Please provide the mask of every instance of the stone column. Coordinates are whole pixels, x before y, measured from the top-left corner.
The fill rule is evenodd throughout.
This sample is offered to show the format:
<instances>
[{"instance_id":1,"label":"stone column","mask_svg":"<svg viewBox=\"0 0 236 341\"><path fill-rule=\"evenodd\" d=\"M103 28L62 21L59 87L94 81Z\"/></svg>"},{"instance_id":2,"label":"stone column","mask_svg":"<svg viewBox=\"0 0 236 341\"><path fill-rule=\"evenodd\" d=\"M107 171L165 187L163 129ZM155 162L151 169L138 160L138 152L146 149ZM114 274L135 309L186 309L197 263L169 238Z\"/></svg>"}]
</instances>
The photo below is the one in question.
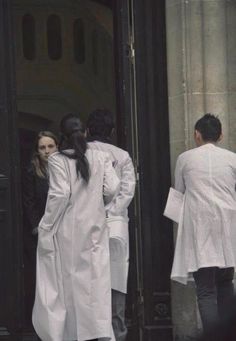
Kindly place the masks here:
<instances>
[{"instance_id":1,"label":"stone column","mask_svg":"<svg viewBox=\"0 0 236 341\"><path fill-rule=\"evenodd\" d=\"M223 143L227 148L229 139L228 130L229 130L228 121L229 116L228 107L227 61L227 36L226 13L226 5L227 1L217 0L213 1L203 1L202 6L203 24L202 29L203 33L202 36L203 56L202 60L203 64L204 103L205 112L212 112L218 114L222 122L223 126L224 138Z\"/></svg>"},{"instance_id":2,"label":"stone column","mask_svg":"<svg viewBox=\"0 0 236 341\"><path fill-rule=\"evenodd\" d=\"M227 2L226 15L227 23L227 68L228 66L227 73L228 99L228 109L229 115L228 119L229 125L228 138L229 148L235 152L236 152L236 41L235 37L236 27L236 2L233 0Z\"/></svg>"}]
</instances>

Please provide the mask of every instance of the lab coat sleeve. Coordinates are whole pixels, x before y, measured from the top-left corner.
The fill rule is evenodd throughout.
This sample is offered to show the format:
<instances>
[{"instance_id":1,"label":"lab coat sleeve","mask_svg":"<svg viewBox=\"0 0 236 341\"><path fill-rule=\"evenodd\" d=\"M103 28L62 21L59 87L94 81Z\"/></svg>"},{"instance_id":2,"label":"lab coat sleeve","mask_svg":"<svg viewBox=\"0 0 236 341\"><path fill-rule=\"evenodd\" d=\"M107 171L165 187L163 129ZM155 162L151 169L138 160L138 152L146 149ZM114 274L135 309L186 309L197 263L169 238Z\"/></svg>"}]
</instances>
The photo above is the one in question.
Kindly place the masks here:
<instances>
[{"instance_id":1,"label":"lab coat sleeve","mask_svg":"<svg viewBox=\"0 0 236 341\"><path fill-rule=\"evenodd\" d=\"M128 154L124 161L122 166L121 173L120 186L118 194L112 202L112 203L105 208L108 209L109 213L111 213L115 215L122 215L123 213L128 207L134 195L136 182L134 169L132 161L129 155Z\"/></svg>"},{"instance_id":2,"label":"lab coat sleeve","mask_svg":"<svg viewBox=\"0 0 236 341\"><path fill-rule=\"evenodd\" d=\"M117 192L119 187L120 181L112 165L112 163L110 159L108 153L105 158L104 172L103 191L103 195L106 199L105 200L106 202L110 202L113 199Z\"/></svg>"},{"instance_id":3,"label":"lab coat sleeve","mask_svg":"<svg viewBox=\"0 0 236 341\"><path fill-rule=\"evenodd\" d=\"M38 227L48 231L52 229L54 224L64 211L69 200L70 196L70 185L68 176L65 165L63 159L60 159L56 156L51 156L48 161L49 175L49 189L45 211L44 215L41 220Z\"/></svg>"},{"instance_id":4,"label":"lab coat sleeve","mask_svg":"<svg viewBox=\"0 0 236 341\"><path fill-rule=\"evenodd\" d=\"M181 156L179 156L176 163L175 174L175 189L180 192L183 193L185 192L185 184L183 174L183 161Z\"/></svg>"}]
</instances>

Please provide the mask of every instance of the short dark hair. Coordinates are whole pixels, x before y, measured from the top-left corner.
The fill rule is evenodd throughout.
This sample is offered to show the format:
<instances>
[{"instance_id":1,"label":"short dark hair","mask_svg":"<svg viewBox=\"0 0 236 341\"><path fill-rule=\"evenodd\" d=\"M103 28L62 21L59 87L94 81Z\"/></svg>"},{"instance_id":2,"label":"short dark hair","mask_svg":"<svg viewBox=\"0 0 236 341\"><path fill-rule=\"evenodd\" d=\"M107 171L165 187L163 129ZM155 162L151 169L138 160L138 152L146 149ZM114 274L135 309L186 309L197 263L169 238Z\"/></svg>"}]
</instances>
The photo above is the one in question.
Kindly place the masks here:
<instances>
[{"instance_id":1,"label":"short dark hair","mask_svg":"<svg viewBox=\"0 0 236 341\"><path fill-rule=\"evenodd\" d=\"M98 138L106 140L109 140L110 138L115 125L114 122L114 118L111 112L107 109L97 109L95 110L89 114L87 121L87 125L89 137L94 138Z\"/></svg>"},{"instance_id":2,"label":"short dark hair","mask_svg":"<svg viewBox=\"0 0 236 341\"><path fill-rule=\"evenodd\" d=\"M208 113L201 118L196 122L195 126L195 130L199 131L201 133L203 141L208 141L217 142L219 139L222 133L222 126L220 121L218 117L212 114Z\"/></svg>"}]
</instances>

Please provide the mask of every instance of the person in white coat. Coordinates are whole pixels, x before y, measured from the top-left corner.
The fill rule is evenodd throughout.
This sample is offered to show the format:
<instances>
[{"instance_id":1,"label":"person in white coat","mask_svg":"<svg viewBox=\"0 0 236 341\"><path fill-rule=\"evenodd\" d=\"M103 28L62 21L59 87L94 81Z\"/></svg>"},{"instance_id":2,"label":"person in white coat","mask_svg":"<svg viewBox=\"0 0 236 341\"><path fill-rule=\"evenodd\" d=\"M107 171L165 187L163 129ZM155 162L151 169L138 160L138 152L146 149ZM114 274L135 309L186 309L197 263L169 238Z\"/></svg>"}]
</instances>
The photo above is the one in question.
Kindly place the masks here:
<instances>
[{"instance_id":1,"label":"person in white coat","mask_svg":"<svg viewBox=\"0 0 236 341\"><path fill-rule=\"evenodd\" d=\"M90 113L87 122L87 131L90 149L100 150L108 152L112 161L115 170L120 180L120 184L118 193L110 203L106 202L107 222L110 233L110 251L111 273L112 301L112 324L116 341L122 341L126 340L127 330L125 323L125 301L127 290L127 284L129 261L129 254L128 207L134 195L136 179L133 164L128 152L111 144L111 138L114 128L114 120L111 112L106 109L98 109Z\"/></svg>"},{"instance_id":2,"label":"person in white coat","mask_svg":"<svg viewBox=\"0 0 236 341\"><path fill-rule=\"evenodd\" d=\"M195 139L197 148L184 152L178 157L175 172L175 188L184 194L184 205L181 219L179 224L171 278L185 284L192 273L195 283L200 314L204 330L208 331L212 328L223 318L227 318L230 312L229 308L233 301L234 290L233 285L233 280L236 257L236 241L235 237L236 227L235 213L236 209L236 194L235 190L236 180L236 154L217 146L217 142L221 140L222 134L221 122L217 117L211 114L206 114L195 123Z\"/></svg>"},{"instance_id":3,"label":"person in white coat","mask_svg":"<svg viewBox=\"0 0 236 341\"><path fill-rule=\"evenodd\" d=\"M111 292L109 254L109 237L103 200L111 201L119 186L119 180L114 170L108 154L104 152L88 148L85 139L85 131L79 119L75 115L69 114L62 119L61 124L62 139L58 151L48 158L49 178L49 191L44 215L39 223L38 232L37 265L36 295L33 313L33 324L40 339L44 341L69 341L76 340L81 341L102 338L111 339Z\"/></svg>"}]
</instances>

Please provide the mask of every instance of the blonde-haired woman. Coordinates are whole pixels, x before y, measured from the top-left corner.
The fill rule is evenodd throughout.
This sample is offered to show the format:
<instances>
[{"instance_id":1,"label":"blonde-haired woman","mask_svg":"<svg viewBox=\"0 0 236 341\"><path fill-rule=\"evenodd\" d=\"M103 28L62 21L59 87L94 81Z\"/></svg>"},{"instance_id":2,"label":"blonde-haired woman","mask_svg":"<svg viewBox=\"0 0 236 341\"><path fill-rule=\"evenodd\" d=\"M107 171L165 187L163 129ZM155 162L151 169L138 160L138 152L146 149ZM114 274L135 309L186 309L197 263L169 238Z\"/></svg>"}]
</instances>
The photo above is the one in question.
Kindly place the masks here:
<instances>
[{"instance_id":1,"label":"blonde-haired woman","mask_svg":"<svg viewBox=\"0 0 236 341\"><path fill-rule=\"evenodd\" d=\"M49 186L48 171L48 157L52 154L57 151L58 143L57 137L51 131L40 131L36 137L31 164L23 174L23 188L24 228L23 232L24 234L24 262L25 296L25 305L26 325L32 326L31 323L31 317L33 304L34 300L35 280L36 256L37 236L37 227L44 213Z\"/></svg>"},{"instance_id":2,"label":"blonde-haired woman","mask_svg":"<svg viewBox=\"0 0 236 341\"><path fill-rule=\"evenodd\" d=\"M36 233L38 224L44 213L49 185L48 184L48 157L53 153L57 151L58 143L57 137L53 133L49 131L42 131L38 133L35 143L34 151L30 166L27 170L24 180L24 185L23 192L24 196L23 202L26 214L30 224L32 234Z\"/></svg>"}]
</instances>

